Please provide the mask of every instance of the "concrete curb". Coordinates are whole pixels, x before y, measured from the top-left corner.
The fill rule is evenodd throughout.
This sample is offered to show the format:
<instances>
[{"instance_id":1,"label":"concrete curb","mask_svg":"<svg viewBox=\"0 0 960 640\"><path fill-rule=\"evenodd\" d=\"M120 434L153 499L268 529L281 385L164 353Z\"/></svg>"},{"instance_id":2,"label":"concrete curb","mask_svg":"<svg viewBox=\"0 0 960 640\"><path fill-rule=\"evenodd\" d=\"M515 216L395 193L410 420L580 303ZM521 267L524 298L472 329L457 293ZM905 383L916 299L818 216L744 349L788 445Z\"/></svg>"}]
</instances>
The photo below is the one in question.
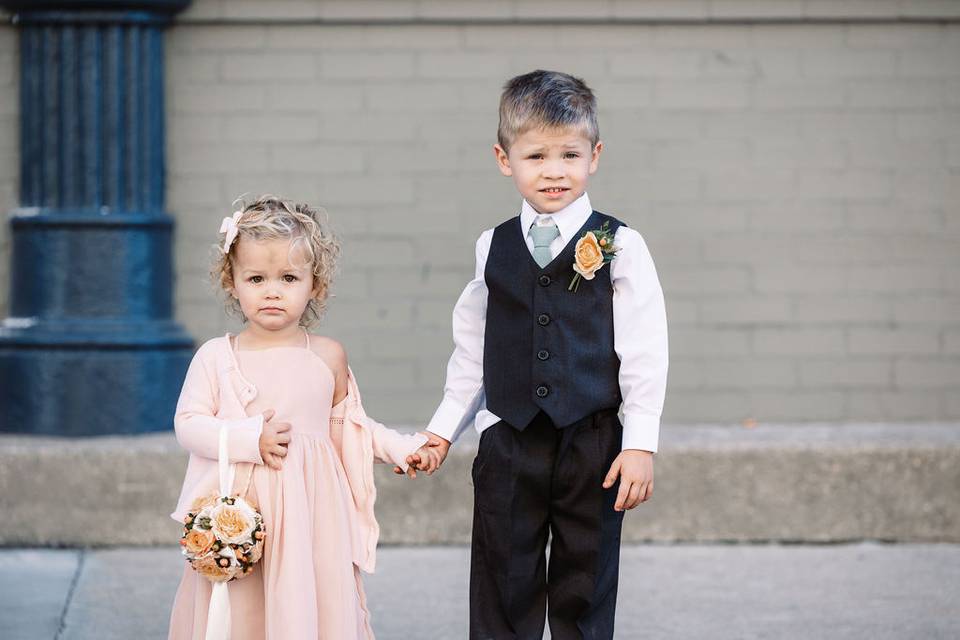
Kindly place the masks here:
<instances>
[{"instance_id":1,"label":"concrete curb","mask_svg":"<svg viewBox=\"0 0 960 640\"><path fill-rule=\"evenodd\" d=\"M896 425L774 425L752 428L713 426L664 427L661 448L656 459L656 497L627 516L624 531L624 541L746 542L751 541L830 542L868 539L911 542L960 542L960 424L904 424ZM69 439L0 435L0 546L80 546L169 544L178 538L179 526L168 517L178 494L187 458L170 433L142 436ZM394 476L384 464L377 469L378 513L384 544L445 544L469 542L472 513L470 467L477 443L475 437L456 444L441 473L412 481Z\"/></svg>"}]
</instances>

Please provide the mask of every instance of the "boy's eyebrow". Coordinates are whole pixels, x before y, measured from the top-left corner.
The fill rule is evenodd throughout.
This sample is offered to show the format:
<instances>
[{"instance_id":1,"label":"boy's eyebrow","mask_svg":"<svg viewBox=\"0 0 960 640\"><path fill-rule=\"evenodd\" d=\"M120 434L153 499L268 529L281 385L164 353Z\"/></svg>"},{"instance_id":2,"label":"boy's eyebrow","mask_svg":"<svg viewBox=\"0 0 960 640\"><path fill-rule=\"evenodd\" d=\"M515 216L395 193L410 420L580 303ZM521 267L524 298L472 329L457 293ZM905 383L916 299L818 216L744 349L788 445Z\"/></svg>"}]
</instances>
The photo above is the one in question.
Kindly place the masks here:
<instances>
[{"instance_id":1,"label":"boy's eyebrow","mask_svg":"<svg viewBox=\"0 0 960 640\"><path fill-rule=\"evenodd\" d=\"M551 145L544 143L534 143L523 148L524 153L528 153L532 151L542 150L547 148ZM563 142L561 146L564 148L578 148L581 143L577 140L568 140L570 141Z\"/></svg>"}]
</instances>

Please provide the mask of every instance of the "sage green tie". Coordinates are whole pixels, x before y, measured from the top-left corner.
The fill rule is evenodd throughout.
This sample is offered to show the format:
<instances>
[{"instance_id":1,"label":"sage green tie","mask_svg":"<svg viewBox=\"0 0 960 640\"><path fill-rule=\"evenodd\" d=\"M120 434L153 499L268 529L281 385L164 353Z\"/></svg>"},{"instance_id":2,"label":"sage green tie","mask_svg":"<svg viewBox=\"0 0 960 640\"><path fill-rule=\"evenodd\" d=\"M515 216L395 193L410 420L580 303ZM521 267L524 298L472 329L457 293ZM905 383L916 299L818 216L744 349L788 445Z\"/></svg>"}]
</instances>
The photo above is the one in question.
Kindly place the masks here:
<instances>
[{"instance_id":1,"label":"sage green tie","mask_svg":"<svg viewBox=\"0 0 960 640\"><path fill-rule=\"evenodd\" d=\"M551 262L552 258L550 247L551 243L559 236L559 231L556 223L551 221L551 224L542 226L534 223L530 228L529 232L534 244L533 256L538 265L542 268Z\"/></svg>"}]
</instances>

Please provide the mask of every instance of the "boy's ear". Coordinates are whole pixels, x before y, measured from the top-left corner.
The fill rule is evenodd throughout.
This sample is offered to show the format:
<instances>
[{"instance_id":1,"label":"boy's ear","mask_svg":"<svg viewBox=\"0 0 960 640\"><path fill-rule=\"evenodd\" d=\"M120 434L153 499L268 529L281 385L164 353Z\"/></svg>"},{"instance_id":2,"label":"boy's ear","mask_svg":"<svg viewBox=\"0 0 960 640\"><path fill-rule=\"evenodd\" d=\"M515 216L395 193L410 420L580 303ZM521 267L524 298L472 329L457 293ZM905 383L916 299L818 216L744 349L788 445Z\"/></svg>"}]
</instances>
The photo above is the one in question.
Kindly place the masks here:
<instances>
[{"instance_id":1,"label":"boy's ear","mask_svg":"<svg viewBox=\"0 0 960 640\"><path fill-rule=\"evenodd\" d=\"M499 169L504 176L512 176L512 170L510 166L508 154L499 144L494 144L493 148L498 166Z\"/></svg>"},{"instance_id":2,"label":"boy's ear","mask_svg":"<svg viewBox=\"0 0 960 640\"><path fill-rule=\"evenodd\" d=\"M591 175L595 173L598 167L599 158L603 147L602 141L598 141L594 148L592 152L590 164L589 169L589 174Z\"/></svg>"}]
</instances>

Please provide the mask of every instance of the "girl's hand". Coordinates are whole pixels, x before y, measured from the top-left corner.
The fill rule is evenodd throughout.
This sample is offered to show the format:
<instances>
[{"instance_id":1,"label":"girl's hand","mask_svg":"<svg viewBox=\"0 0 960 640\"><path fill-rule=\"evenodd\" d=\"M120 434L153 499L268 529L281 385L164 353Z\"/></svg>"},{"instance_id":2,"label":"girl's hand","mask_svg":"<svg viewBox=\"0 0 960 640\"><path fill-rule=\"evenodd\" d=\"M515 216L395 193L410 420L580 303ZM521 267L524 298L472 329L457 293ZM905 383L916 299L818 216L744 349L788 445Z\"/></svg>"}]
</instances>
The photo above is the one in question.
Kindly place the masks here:
<instances>
[{"instance_id":1,"label":"girl's hand","mask_svg":"<svg viewBox=\"0 0 960 640\"><path fill-rule=\"evenodd\" d=\"M614 511L622 511L632 509L652 496L653 490L653 454L648 451L632 449L626 449L617 456L606 476L602 485L604 489L612 487L620 476L620 486L614 507Z\"/></svg>"},{"instance_id":2,"label":"girl's hand","mask_svg":"<svg viewBox=\"0 0 960 640\"><path fill-rule=\"evenodd\" d=\"M439 456L427 445L425 445L407 457L406 461L409 466L407 473L412 478L416 478L416 471L422 471L430 475L438 468L440 463Z\"/></svg>"},{"instance_id":3,"label":"girl's hand","mask_svg":"<svg viewBox=\"0 0 960 640\"><path fill-rule=\"evenodd\" d=\"M275 470L280 470L282 461L287 453L287 446L291 440L290 431L292 427L289 423L281 422L271 422L276 413L271 408L263 412L264 421L259 441L259 448L261 457L266 465Z\"/></svg>"}]
</instances>

